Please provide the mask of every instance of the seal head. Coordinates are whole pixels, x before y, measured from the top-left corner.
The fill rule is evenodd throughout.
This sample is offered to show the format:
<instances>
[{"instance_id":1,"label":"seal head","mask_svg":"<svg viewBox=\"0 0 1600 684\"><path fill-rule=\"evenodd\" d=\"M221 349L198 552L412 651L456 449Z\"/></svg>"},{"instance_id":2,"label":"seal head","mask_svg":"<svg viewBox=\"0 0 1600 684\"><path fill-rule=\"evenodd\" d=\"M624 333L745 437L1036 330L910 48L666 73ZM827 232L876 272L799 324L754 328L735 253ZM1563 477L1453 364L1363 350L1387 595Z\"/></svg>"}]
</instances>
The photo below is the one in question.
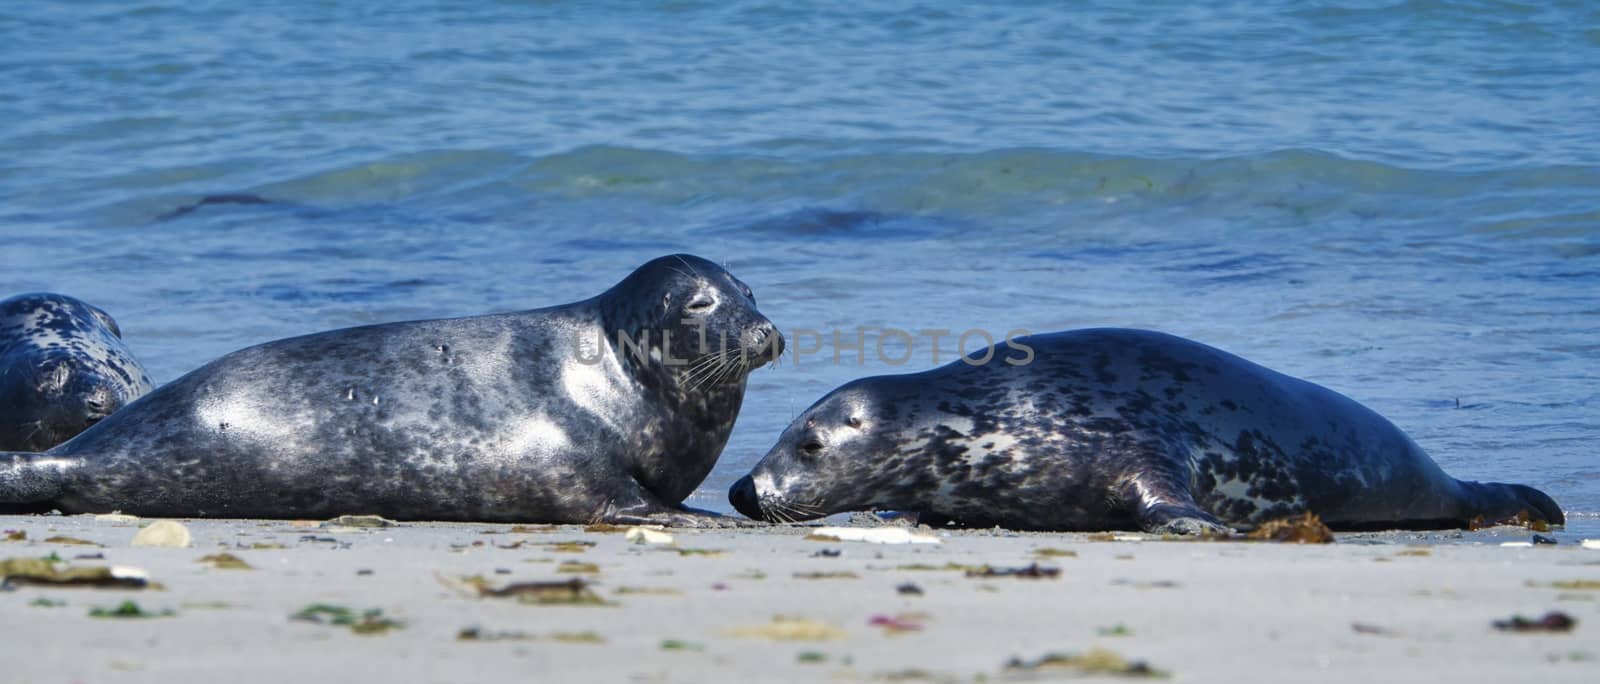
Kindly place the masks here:
<instances>
[{"instance_id":1,"label":"seal head","mask_svg":"<svg viewBox=\"0 0 1600 684\"><path fill-rule=\"evenodd\" d=\"M20 294L0 302L0 450L41 451L67 440L153 389L147 373L122 342L119 326L106 312L75 298L53 293Z\"/></svg>"}]
</instances>

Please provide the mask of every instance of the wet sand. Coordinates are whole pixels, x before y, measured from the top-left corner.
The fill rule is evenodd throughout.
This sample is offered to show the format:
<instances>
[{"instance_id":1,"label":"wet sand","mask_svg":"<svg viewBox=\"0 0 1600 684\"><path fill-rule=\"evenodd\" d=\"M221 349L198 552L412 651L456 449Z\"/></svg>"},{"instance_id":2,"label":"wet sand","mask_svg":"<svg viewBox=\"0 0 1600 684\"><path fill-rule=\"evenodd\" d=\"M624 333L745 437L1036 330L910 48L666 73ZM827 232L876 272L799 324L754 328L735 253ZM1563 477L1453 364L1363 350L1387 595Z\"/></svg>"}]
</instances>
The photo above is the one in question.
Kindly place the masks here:
<instances>
[{"instance_id":1,"label":"wet sand","mask_svg":"<svg viewBox=\"0 0 1600 684\"><path fill-rule=\"evenodd\" d=\"M388 528L342 528L284 521L183 521L194 538L187 548L133 547L130 540L148 520L5 516L0 529L25 533L26 539L0 542L0 559L56 555L76 567L130 566L144 570L162 589L98 589L25 586L0 593L6 682L186 681L279 682L660 681L998 681L1078 675L1082 660L1025 669L1050 654L1088 654L1102 666L1152 669L1175 681L1600 681L1600 550L1582 548L1571 537L1554 546L1502 547L1531 535L1512 529L1447 535L1379 534L1344 536L1333 545L1134 540L1100 541L1083 534L936 533L942 543L892 545L807 539L808 528L669 530L673 545L631 543L618 531L477 524L408 523ZM492 592L520 583L583 579L597 604L538 604L482 594L470 577ZM1526 634L1497 631L1490 623L1519 614L1535 619L1554 609L1578 620L1570 633ZM291 618L314 604L380 612L365 635L344 626ZM91 618L93 608L115 609L127 599L146 612L174 611L169 617ZM1056 577L969 576L969 570L1026 568ZM198 559L226 551L253 569L222 569ZM43 541L65 536L103 546Z\"/></svg>"}]
</instances>

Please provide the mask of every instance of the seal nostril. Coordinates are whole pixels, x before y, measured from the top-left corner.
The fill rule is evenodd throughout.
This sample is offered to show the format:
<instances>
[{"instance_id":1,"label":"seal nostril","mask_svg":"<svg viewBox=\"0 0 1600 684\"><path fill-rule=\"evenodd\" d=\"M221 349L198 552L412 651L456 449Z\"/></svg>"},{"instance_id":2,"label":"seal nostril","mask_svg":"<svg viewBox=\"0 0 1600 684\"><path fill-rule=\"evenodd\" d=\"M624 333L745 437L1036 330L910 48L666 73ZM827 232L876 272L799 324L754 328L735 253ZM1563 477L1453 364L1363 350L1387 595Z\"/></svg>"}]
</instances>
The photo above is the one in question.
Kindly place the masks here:
<instances>
[{"instance_id":1,"label":"seal nostril","mask_svg":"<svg viewBox=\"0 0 1600 684\"><path fill-rule=\"evenodd\" d=\"M729 499L734 508L741 514L749 518L757 520L762 519L759 501L752 477L747 475L733 484L729 492Z\"/></svg>"}]
</instances>

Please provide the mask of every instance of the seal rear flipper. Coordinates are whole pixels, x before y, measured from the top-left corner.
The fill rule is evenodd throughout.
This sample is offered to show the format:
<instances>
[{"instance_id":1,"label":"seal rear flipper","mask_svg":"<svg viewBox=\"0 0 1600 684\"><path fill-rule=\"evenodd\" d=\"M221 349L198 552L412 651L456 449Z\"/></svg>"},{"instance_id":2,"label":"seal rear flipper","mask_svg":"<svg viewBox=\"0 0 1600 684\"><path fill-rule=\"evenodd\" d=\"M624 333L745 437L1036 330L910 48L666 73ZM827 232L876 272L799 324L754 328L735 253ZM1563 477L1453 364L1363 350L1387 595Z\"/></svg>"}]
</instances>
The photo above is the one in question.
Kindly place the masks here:
<instances>
[{"instance_id":1,"label":"seal rear flipper","mask_svg":"<svg viewBox=\"0 0 1600 684\"><path fill-rule=\"evenodd\" d=\"M22 514L47 512L57 507L55 502L63 493L67 470L79 461L74 459L33 452L0 452L0 514Z\"/></svg>"},{"instance_id":2,"label":"seal rear flipper","mask_svg":"<svg viewBox=\"0 0 1600 684\"><path fill-rule=\"evenodd\" d=\"M1187 489L1160 481L1156 478L1134 477L1125 484L1122 499L1133 509L1133 516L1142 530L1150 533L1207 536L1233 536L1237 532L1216 517L1200 508L1193 500Z\"/></svg>"},{"instance_id":3,"label":"seal rear flipper","mask_svg":"<svg viewBox=\"0 0 1600 684\"><path fill-rule=\"evenodd\" d=\"M1461 481L1462 490L1467 499L1465 520L1472 521L1481 518L1481 522L1490 524L1514 519L1525 511L1530 521L1540 521L1554 525L1564 525L1564 512L1554 500L1542 491L1523 485L1513 484Z\"/></svg>"}]
</instances>

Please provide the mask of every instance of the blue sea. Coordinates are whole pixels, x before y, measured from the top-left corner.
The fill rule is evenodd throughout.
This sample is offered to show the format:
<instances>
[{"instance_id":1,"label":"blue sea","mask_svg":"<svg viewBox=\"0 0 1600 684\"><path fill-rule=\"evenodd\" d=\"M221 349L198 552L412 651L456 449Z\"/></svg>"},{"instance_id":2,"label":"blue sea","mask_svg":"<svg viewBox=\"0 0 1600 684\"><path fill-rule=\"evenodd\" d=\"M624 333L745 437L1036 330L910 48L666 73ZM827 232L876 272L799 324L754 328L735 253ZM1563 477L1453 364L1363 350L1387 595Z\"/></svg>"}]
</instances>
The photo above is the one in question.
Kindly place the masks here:
<instances>
[{"instance_id":1,"label":"blue sea","mask_svg":"<svg viewBox=\"0 0 1600 684\"><path fill-rule=\"evenodd\" d=\"M282 337L366 323L525 309L590 297L656 255L686 250L723 263L754 288L763 311L810 353L754 374L739 423L718 467L689 504L727 511L725 489L763 454L790 419L832 387L858 375L918 370L951 360L961 332L1120 326L1153 328L1191 337L1348 394L1394 420L1456 477L1534 484L1570 510L1569 534L1600 534L1600 6L1588 2L1285 1L903 3L899 2L190 2L153 4L119 1L5 2L0 28L0 295L40 289L74 294L110 310L159 383L235 349ZM268 204L215 204L168 216L210 194L253 193ZM866 352L835 352L829 332L860 330Z\"/></svg>"}]
</instances>

